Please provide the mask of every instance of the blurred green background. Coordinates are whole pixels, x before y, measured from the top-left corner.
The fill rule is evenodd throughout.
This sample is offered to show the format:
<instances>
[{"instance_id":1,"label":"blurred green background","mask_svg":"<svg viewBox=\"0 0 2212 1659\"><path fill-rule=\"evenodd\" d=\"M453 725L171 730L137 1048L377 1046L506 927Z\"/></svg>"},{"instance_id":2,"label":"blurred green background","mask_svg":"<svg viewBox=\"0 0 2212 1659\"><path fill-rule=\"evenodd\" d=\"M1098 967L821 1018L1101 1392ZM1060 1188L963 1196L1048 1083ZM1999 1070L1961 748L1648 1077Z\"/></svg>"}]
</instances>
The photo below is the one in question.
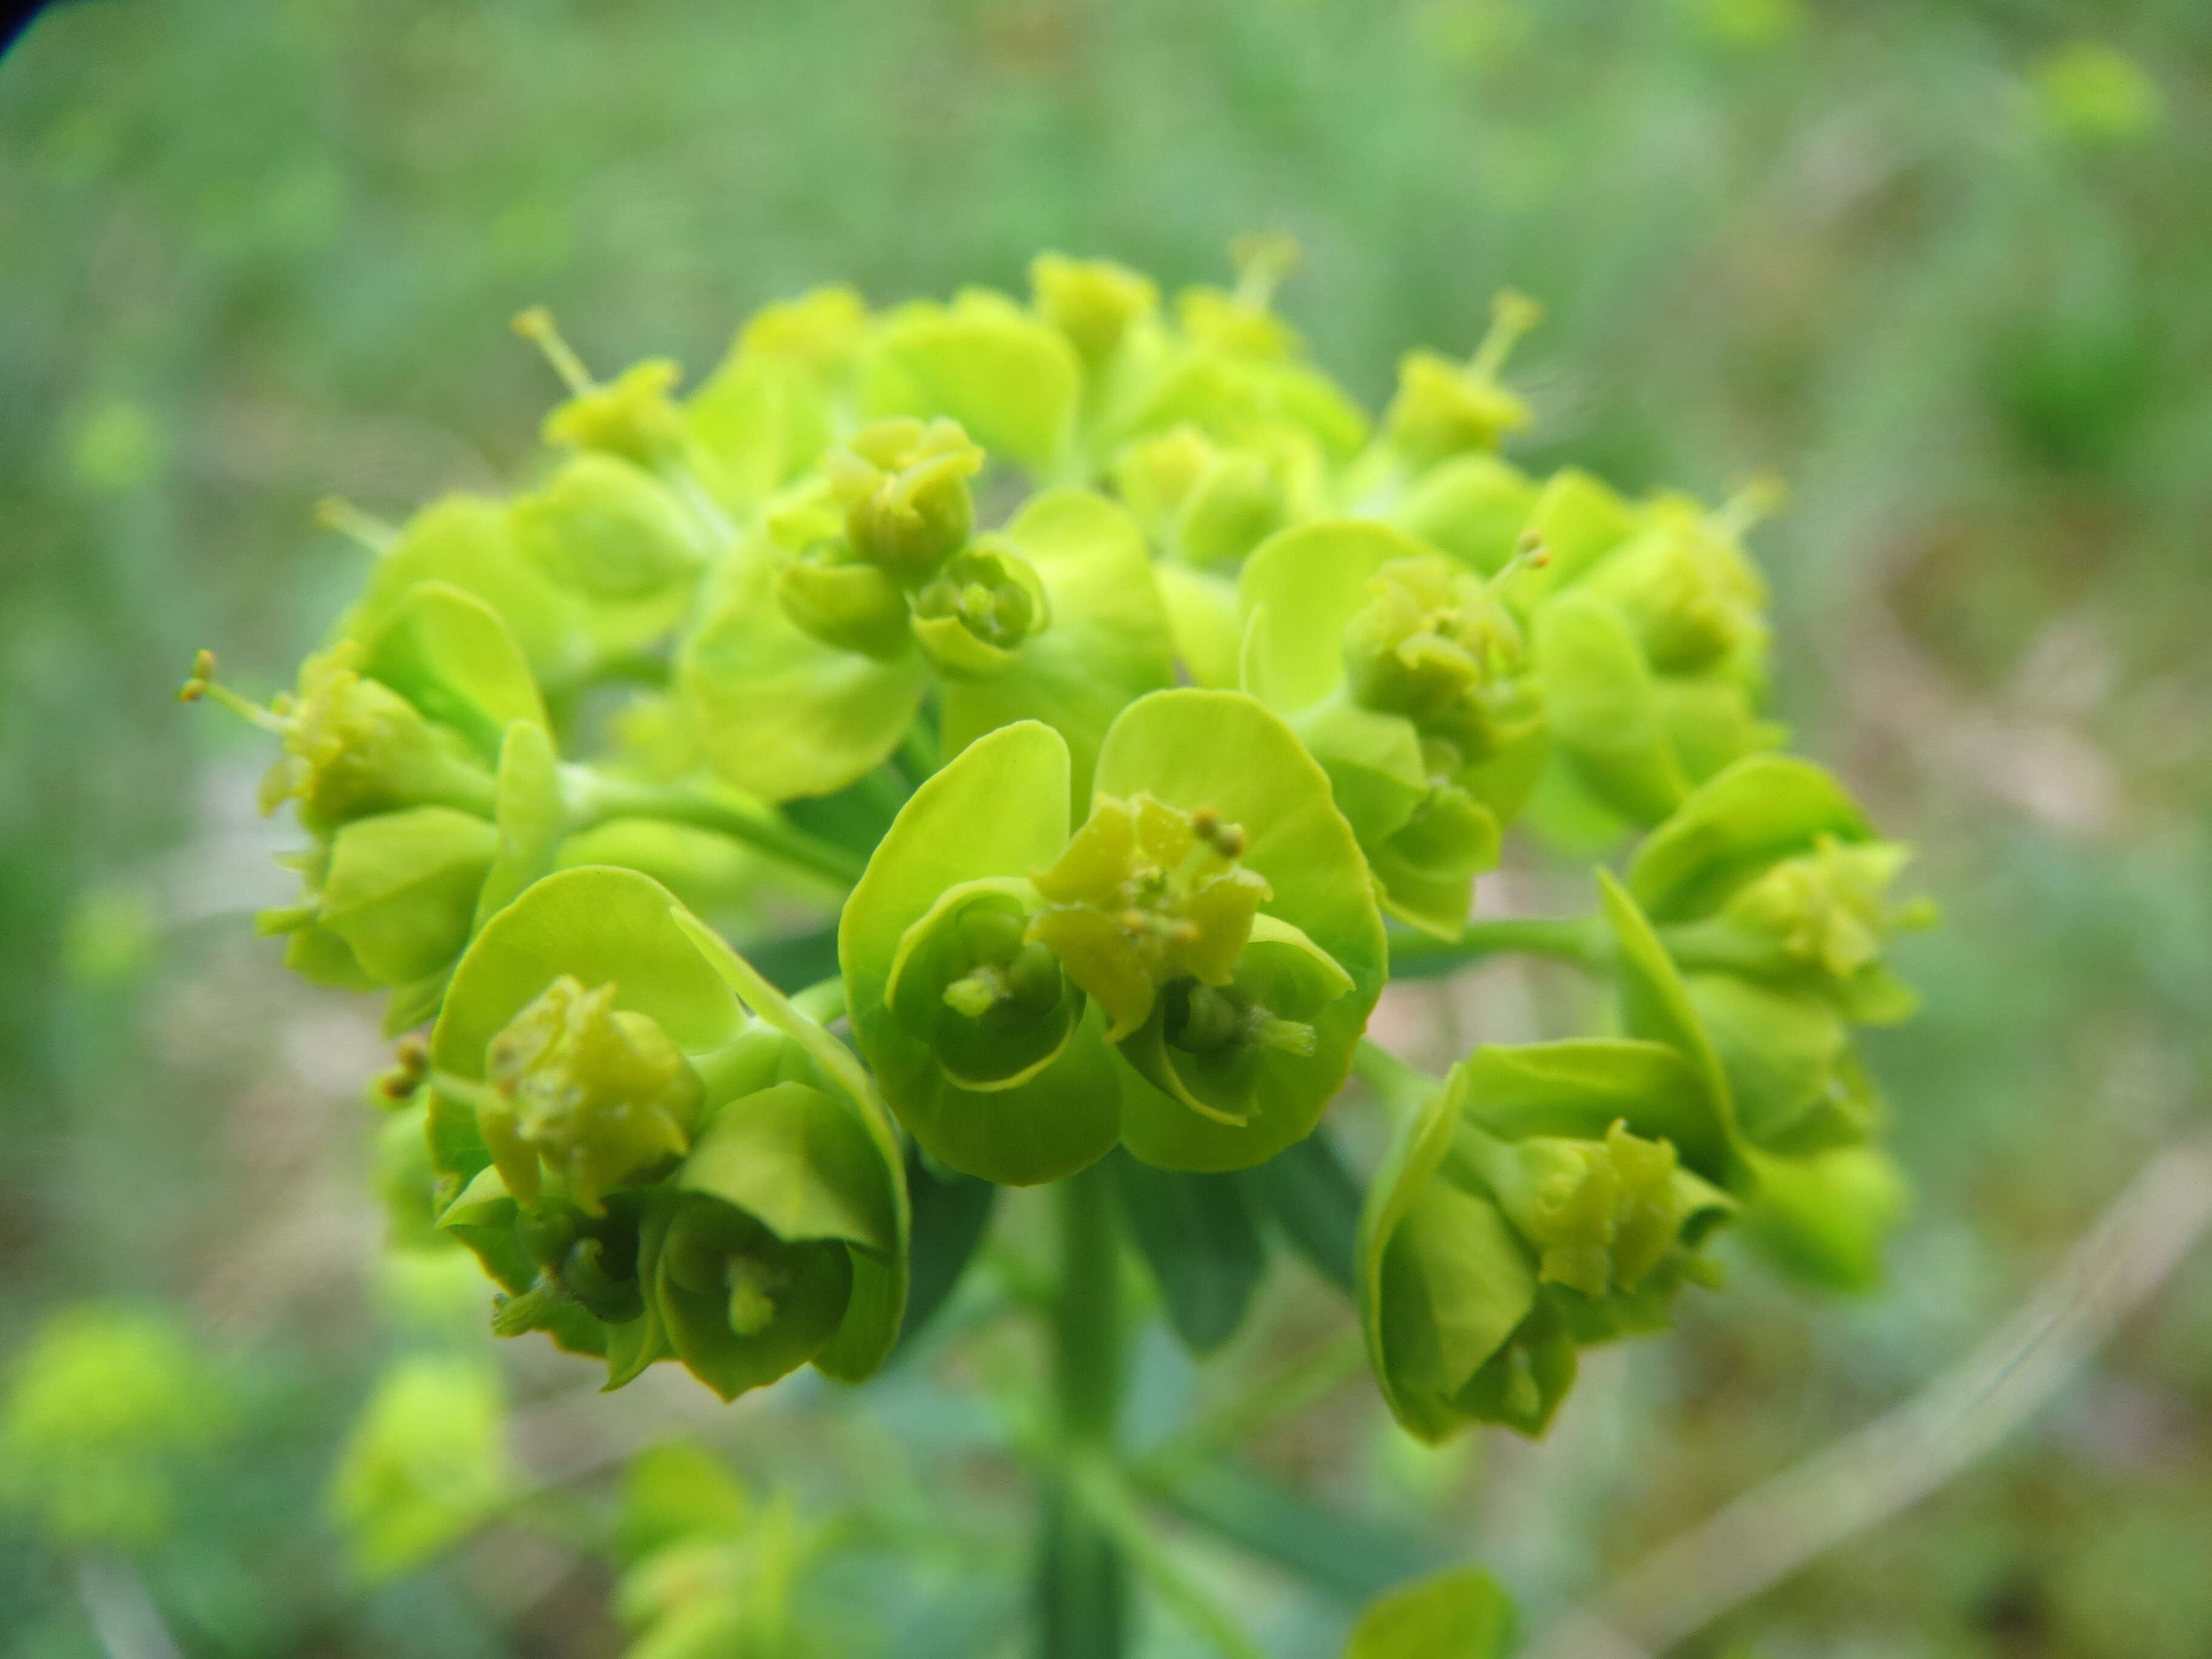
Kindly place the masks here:
<instances>
[{"instance_id":1,"label":"blurred green background","mask_svg":"<svg viewBox=\"0 0 2212 1659\"><path fill-rule=\"evenodd\" d=\"M977 281L1018 288L1035 251L1111 255L1177 283L1220 277L1233 234L1287 229L1308 253L1281 303L1329 368L1375 402L1408 346L1465 349L1506 283L1551 307L1514 364L1542 420L1515 459L1716 494L1757 468L1789 478L1793 507L1754 539L1778 592L1781 713L1923 855L1948 925L1905 948L1928 1012L1874 1048L1920 1203L1879 1297L1811 1304L1739 1262L1733 1294L1693 1304L1681 1334L1600 1358L1548 1441L1415 1453L1355 1378L1249 1449L1255 1468L1494 1564L1538 1624L1648 1547L1901 1397L1998 1321L2145 1158L2202 1115L2212 977L2212 11L2199 0L78 0L37 23L0 74L0 1363L58 1306L93 1297L167 1310L215 1377L167 1526L120 1580L0 1517L0 1649L155 1659L140 1589L187 1655L612 1655L600 1472L672 1428L723 1446L757 1486L842 1517L829 1654L1008 1652L1027 1517L997 1435L992 1347L911 1366L858 1397L794 1386L726 1413L677 1383L599 1404L556 1356L505 1352L523 1461L561 1484L526 1517L380 1587L349 1577L319 1493L379 1364L424 1338L426 1294L378 1278L360 1083L382 1062L368 1007L287 981L246 918L289 890L250 802L263 749L243 727L168 701L201 645L254 690L276 684L339 605L364 556L310 518L331 493L393 517L444 487L493 484L529 457L552 386L505 320L543 301L597 365L665 352L702 373L756 304L838 279L880 302ZM1921 1507L1735 1613L1687 1650L1774 1656L2188 1656L2212 1647L2212 1258L2189 1265L2036 1428ZM1194 1536L1186 1547L1285 1656L1334 1652L1346 1607ZM1496 971L1395 1010L1467 1037L1521 1034L1530 988ZM1226 1368L1250 1371L1343 1318L1307 1281L1286 1283ZM1204 1387L1164 1348L1146 1352L1142 1401ZM1147 1656L1200 1651L1155 1620Z\"/></svg>"}]
</instances>

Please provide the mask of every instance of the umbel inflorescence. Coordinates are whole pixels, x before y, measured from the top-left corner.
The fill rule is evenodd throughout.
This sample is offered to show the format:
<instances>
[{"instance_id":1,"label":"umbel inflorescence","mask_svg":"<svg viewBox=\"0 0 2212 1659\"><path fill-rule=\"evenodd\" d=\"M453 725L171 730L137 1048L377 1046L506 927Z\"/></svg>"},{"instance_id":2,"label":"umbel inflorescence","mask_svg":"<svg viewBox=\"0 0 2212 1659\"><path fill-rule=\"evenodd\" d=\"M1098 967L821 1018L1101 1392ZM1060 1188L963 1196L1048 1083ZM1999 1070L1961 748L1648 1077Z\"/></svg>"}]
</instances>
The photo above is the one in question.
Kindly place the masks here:
<instances>
[{"instance_id":1,"label":"umbel inflorescence","mask_svg":"<svg viewBox=\"0 0 2212 1659\"><path fill-rule=\"evenodd\" d=\"M519 319L566 381L544 465L513 499L449 495L394 528L337 513L375 551L362 590L285 696L251 705L201 666L185 692L232 705L282 739L263 805L295 804L301 897L260 920L308 979L386 994L384 1182L398 1236L465 1245L501 1288L494 1326L605 1358L611 1387L672 1358L727 1397L810 1364L844 1380L869 1376L927 1308L908 1302L916 1255L939 1302L975 1244L974 1210L916 1195L1060 1181L1110 1159L1136 1245L1173 1285L1175 1241L1139 1211L1213 1206L1216 1228L1285 1237L1357 1297L1378 1383L1400 1421L1430 1439L1474 1419L1540 1431L1572 1381L1578 1346L1663 1327L1680 1285L1716 1282L1706 1241L1732 1220L1814 1278L1864 1279L1899 1194L1851 1030L1911 1011L1883 950L1919 912L1887 897L1905 854L1763 717L1766 592L1741 541L1763 502L1626 498L1583 471L1531 478L1496 453L1531 413L1500 375L1535 307L1510 295L1470 359L1412 353L1378 422L1319 369L1270 304L1283 250L1248 248L1237 286L1176 295L1117 264L1042 257L1027 300L982 289L876 312L842 288L764 308L694 392L662 361L597 380L538 313ZM1510 946L1568 955L1618 992L1601 1033L1477 1050L1439 1079L1396 1063L1363 1035L1386 981ZM1586 919L1469 919L1474 884L1511 833L1607 855ZM1322 1120L1355 1073L1398 1122L1361 1205ZM1195 1346L1227 1334L1169 1291L1170 1312Z\"/></svg>"}]
</instances>

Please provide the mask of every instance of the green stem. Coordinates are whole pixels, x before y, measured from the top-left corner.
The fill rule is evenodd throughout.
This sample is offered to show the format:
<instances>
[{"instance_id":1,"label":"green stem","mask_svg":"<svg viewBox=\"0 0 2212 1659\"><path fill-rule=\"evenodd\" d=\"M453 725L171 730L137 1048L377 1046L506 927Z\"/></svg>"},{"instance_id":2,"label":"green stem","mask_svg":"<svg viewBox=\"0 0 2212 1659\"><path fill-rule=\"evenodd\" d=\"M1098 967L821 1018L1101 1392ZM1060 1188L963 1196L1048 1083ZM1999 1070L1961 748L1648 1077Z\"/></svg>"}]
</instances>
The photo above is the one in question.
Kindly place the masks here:
<instances>
[{"instance_id":1,"label":"green stem","mask_svg":"<svg viewBox=\"0 0 2212 1659\"><path fill-rule=\"evenodd\" d=\"M1606 971L1611 961L1610 940L1601 918L1592 915L1579 917L1492 917L1471 920L1455 939L1445 940L1425 935L1395 933L1390 939L1390 967L1393 978L1439 977L1492 956L1510 953L1534 954L1565 961L1592 972Z\"/></svg>"},{"instance_id":2,"label":"green stem","mask_svg":"<svg viewBox=\"0 0 2212 1659\"><path fill-rule=\"evenodd\" d=\"M744 842L771 856L848 887L858 880L865 864L854 854L794 828L779 816L748 810L706 791L684 786L653 784L619 777L573 764L562 769L562 791L572 830L584 829L617 817L642 817L711 830Z\"/></svg>"},{"instance_id":3,"label":"green stem","mask_svg":"<svg viewBox=\"0 0 2212 1659\"><path fill-rule=\"evenodd\" d=\"M1058 1453L1042 1492L1037 1648L1038 1659L1124 1659L1130 1637L1127 1565L1121 1545L1083 1498L1084 1469L1091 1463L1111 1466L1123 1363L1119 1258L1109 1192L1102 1172L1093 1169L1068 1178L1058 1186L1061 1273L1052 1311L1053 1375Z\"/></svg>"},{"instance_id":4,"label":"green stem","mask_svg":"<svg viewBox=\"0 0 2212 1659\"><path fill-rule=\"evenodd\" d=\"M1075 1472L1079 1494L1088 1512L1127 1554L1162 1601L1225 1659L1267 1659L1265 1651L1200 1584L1188 1576L1155 1534L1135 1498L1109 1463L1092 1461Z\"/></svg>"}]
</instances>

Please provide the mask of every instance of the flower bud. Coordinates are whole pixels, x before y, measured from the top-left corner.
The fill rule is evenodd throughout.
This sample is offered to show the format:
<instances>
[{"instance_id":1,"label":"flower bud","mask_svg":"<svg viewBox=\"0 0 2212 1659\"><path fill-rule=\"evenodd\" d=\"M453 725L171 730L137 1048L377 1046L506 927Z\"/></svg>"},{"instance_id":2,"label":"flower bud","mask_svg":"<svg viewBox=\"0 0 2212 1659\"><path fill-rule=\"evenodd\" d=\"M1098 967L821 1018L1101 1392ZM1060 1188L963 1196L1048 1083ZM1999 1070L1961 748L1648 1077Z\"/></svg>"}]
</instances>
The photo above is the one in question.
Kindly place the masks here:
<instances>
[{"instance_id":1,"label":"flower bud","mask_svg":"<svg viewBox=\"0 0 2212 1659\"><path fill-rule=\"evenodd\" d=\"M812 637L836 648L887 663L905 653L913 641L908 596L896 578L881 566L854 557L850 548L842 541L818 541L776 571L774 584L776 600L790 620Z\"/></svg>"},{"instance_id":2,"label":"flower bud","mask_svg":"<svg viewBox=\"0 0 2212 1659\"><path fill-rule=\"evenodd\" d=\"M1034 567L1006 540L994 537L955 554L915 595L912 634L938 669L957 678L989 678L1012 667L1024 641L1049 625L1049 609L1043 586Z\"/></svg>"},{"instance_id":3,"label":"flower bud","mask_svg":"<svg viewBox=\"0 0 2212 1659\"><path fill-rule=\"evenodd\" d=\"M926 424L911 417L880 420L854 434L845 448L831 453L826 462L832 495L843 507L848 537L857 556L879 566L903 585L917 585L933 574L945 560L965 545L972 532L975 506L968 481L981 471L986 456L954 421L941 418Z\"/></svg>"},{"instance_id":4,"label":"flower bud","mask_svg":"<svg viewBox=\"0 0 2212 1659\"><path fill-rule=\"evenodd\" d=\"M1065 1049L1081 1018L1083 1000L1046 944L1026 938L1035 896L1025 883L1001 880L966 883L950 890L902 937L891 970L885 1000L903 1029L928 1046L947 1074L961 1087L985 1091L1013 1088L1039 1073Z\"/></svg>"},{"instance_id":5,"label":"flower bud","mask_svg":"<svg viewBox=\"0 0 2212 1659\"><path fill-rule=\"evenodd\" d=\"M270 708L283 734L285 753L264 778L259 798L264 813L296 797L305 817L316 824L332 825L397 809L434 804L490 817L495 805L495 781L458 733L432 722L398 692L359 672L363 647L348 641L302 663L296 696L279 696Z\"/></svg>"},{"instance_id":6,"label":"flower bud","mask_svg":"<svg viewBox=\"0 0 2212 1659\"><path fill-rule=\"evenodd\" d=\"M1194 426L1184 425L1127 446L1115 460L1113 471L1116 489L1156 542L1173 556L1206 567L1232 566L1286 521L1289 511L1285 491L1269 458L1256 450L1223 448Z\"/></svg>"},{"instance_id":7,"label":"flower bud","mask_svg":"<svg viewBox=\"0 0 2212 1659\"><path fill-rule=\"evenodd\" d=\"M1112 355L1133 325L1150 319L1158 310L1158 289L1151 279L1109 260L1076 260L1050 252L1034 259L1030 270L1036 309L1070 339L1087 363L1099 365Z\"/></svg>"},{"instance_id":8,"label":"flower bud","mask_svg":"<svg viewBox=\"0 0 2212 1659\"><path fill-rule=\"evenodd\" d=\"M699 1116L702 1091L696 1073L652 1017L613 1007L614 986L588 991L572 975L562 975L492 1039L486 1060L493 1095L478 1106L480 1127L510 1191L526 1206L538 1201L542 1168L553 1173L575 1203L589 1214L603 1213L606 1192L652 1175L686 1152Z\"/></svg>"},{"instance_id":9,"label":"flower bud","mask_svg":"<svg viewBox=\"0 0 2212 1659\"><path fill-rule=\"evenodd\" d=\"M1270 886L1256 873L1240 866L1245 832L1205 809L1184 813L1141 793L1127 801L1103 796L1052 868L1030 878L1045 903L1030 920L1027 937L1048 945L1076 985L1098 1001L1111 1022L1110 1040L1128 1036L1152 1014L1160 987L1186 976L1215 988L1228 985Z\"/></svg>"},{"instance_id":10,"label":"flower bud","mask_svg":"<svg viewBox=\"0 0 2212 1659\"><path fill-rule=\"evenodd\" d=\"M1399 391L1385 416L1385 431L1392 445L1418 470L1466 452L1494 449L1502 436L1528 425L1533 417L1525 402L1498 382L1497 375L1516 342L1541 319L1541 308L1523 296L1506 290L1493 301L1492 330L1469 362L1459 364L1430 351L1415 351L1401 360Z\"/></svg>"},{"instance_id":11,"label":"flower bud","mask_svg":"<svg viewBox=\"0 0 2212 1659\"><path fill-rule=\"evenodd\" d=\"M587 450L571 458L544 489L517 501L509 510L517 545L552 581L595 601L620 604L648 599L696 574L703 557L675 496L642 469L614 455Z\"/></svg>"}]
</instances>

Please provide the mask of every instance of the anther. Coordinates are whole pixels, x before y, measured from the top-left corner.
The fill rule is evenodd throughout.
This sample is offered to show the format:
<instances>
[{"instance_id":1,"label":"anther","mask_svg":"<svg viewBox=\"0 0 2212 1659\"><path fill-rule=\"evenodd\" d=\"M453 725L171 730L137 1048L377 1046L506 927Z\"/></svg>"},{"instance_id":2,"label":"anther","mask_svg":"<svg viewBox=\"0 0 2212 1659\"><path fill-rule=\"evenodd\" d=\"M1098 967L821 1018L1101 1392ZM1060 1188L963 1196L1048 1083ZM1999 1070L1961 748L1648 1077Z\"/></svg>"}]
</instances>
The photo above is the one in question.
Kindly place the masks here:
<instances>
[{"instance_id":1,"label":"anther","mask_svg":"<svg viewBox=\"0 0 2212 1659\"><path fill-rule=\"evenodd\" d=\"M1544 309L1540 304L1513 289L1503 289L1494 296L1492 306L1492 323L1489 331L1469 361L1469 372L1478 377L1494 378L1519 340L1543 320Z\"/></svg>"},{"instance_id":2,"label":"anther","mask_svg":"<svg viewBox=\"0 0 2212 1659\"><path fill-rule=\"evenodd\" d=\"M281 735L288 730L285 720L275 711L255 703L220 684L216 678L217 665L214 653L204 648L195 654L192 676L181 686L177 695L179 702L191 703L208 699L263 729Z\"/></svg>"}]
</instances>

